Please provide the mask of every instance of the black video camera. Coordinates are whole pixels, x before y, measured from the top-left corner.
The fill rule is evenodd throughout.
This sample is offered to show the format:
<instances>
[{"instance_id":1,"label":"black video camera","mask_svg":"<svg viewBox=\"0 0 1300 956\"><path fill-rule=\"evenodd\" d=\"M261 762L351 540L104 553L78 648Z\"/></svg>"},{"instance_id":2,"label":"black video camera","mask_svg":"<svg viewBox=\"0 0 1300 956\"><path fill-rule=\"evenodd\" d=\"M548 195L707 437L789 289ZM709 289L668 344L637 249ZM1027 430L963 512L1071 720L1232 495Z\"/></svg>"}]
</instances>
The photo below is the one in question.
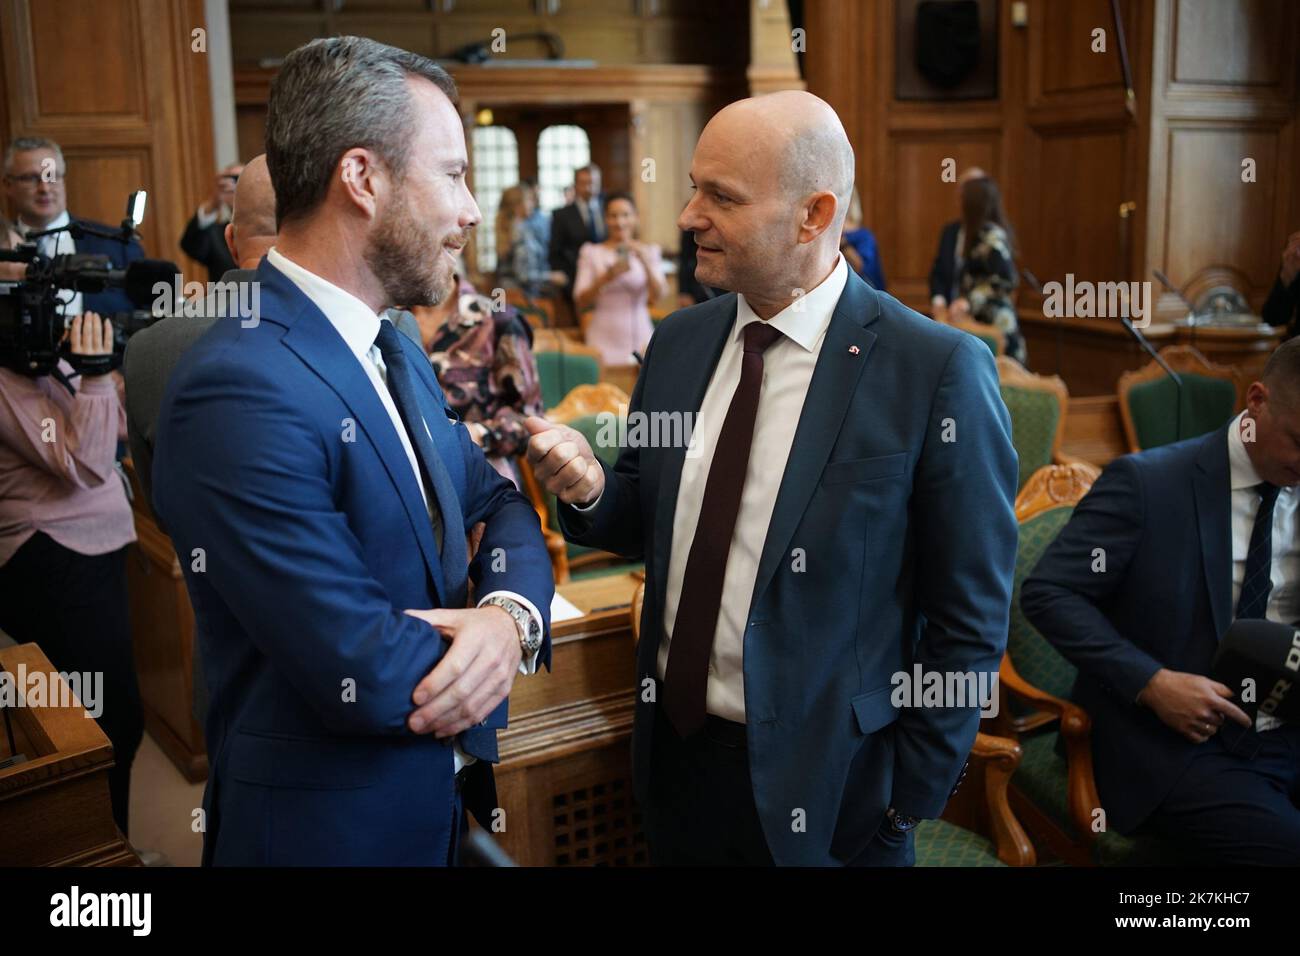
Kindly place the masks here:
<instances>
[{"instance_id":1,"label":"black video camera","mask_svg":"<svg viewBox=\"0 0 1300 956\"><path fill-rule=\"evenodd\" d=\"M146 307L152 302L155 282L170 282L178 270L173 263L160 260L136 260L126 269L115 269L107 255L61 254L51 258L39 254L35 239L67 230L76 238L89 234L128 244L143 217L146 195L142 191L133 193L128 201L127 215L118 231L100 230L80 222L31 236L14 250L0 250L0 261L27 263L23 280L0 282L0 365L32 378L51 373L63 357L82 375L104 374L120 364L127 339L137 331L153 323L154 317ZM73 355L64 335L70 318L61 313L60 289L93 294L108 289L123 289L137 309L110 317L115 335L112 354L95 356Z\"/></svg>"}]
</instances>

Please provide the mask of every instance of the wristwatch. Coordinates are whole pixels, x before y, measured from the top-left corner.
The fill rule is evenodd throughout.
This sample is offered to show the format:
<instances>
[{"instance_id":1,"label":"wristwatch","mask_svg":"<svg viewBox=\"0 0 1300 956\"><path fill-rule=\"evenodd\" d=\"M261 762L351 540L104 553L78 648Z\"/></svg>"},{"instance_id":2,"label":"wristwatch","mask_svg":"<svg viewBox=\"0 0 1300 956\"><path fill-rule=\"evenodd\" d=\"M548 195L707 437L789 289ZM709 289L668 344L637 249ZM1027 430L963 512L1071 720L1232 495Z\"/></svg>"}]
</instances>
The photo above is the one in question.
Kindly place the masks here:
<instances>
[{"instance_id":1,"label":"wristwatch","mask_svg":"<svg viewBox=\"0 0 1300 956\"><path fill-rule=\"evenodd\" d=\"M906 815L897 812L893 807L887 809L886 814L894 831L900 833L906 833L914 829L919 822L919 818Z\"/></svg>"},{"instance_id":2,"label":"wristwatch","mask_svg":"<svg viewBox=\"0 0 1300 956\"><path fill-rule=\"evenodd\" d=\"M543 637L540 626L526 607L519 602L503 595L493 595L483 600L483 606L492 605L502 608L514 619L520 636L520 643L524 659L528 659L538 651L542 645Z\"/></svg>"}]
</instances>

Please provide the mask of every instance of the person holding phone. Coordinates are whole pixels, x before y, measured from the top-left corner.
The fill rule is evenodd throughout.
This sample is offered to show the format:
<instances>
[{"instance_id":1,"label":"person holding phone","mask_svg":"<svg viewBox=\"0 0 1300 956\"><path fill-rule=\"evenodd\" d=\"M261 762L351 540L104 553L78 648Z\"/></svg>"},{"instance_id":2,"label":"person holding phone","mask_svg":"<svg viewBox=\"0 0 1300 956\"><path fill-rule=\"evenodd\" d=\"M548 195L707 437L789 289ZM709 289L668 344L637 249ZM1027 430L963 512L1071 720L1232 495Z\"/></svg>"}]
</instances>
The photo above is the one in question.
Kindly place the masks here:
<instances>
[{"instance_id":1,"label":"person holding phone","mask_svg":"<svg viewBox=\"0 0 1300 956\"><path fill-rule=\"evenodd\" d=\"M574 290L576 308L582 319L586 343L600 350L605 365L627 365L634 363L633 352L643 352L653 330L648 303L661 299L667 288L660 249L656 244L639 242L635 237L638 221L634 200L626 192L613 192L606 197L605 214L607 237L603 242L584 244L580 250Z\"/></svg>"}]
</instances>

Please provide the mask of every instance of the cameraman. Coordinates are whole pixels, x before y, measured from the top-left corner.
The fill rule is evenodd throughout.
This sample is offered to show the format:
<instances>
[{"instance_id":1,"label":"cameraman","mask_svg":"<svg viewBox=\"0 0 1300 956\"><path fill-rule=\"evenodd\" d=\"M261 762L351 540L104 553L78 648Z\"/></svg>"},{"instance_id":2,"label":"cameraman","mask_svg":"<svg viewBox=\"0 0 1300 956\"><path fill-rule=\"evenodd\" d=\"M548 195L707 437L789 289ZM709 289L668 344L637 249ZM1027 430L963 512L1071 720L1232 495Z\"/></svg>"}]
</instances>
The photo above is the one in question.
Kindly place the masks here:
<instances>
[{"instance_id":1,"label":"cameraman","mask_svg":"<svg viewBox=\"0 0 1300 956\"><path fill-rule=\"evenodd\" d=\"M31 377L0 367L0 628L19 642L37 642L57 671L102 673L100 726L113 745L115 765L108 773L113 813L120 831L128 833L130 765L143 735L142 712L133 659L125 571L126 546L135 540L132 512L114 461L117 443L126 436L125 413L113 375L76 375L72 364L61 360L54 374ZM72 357L110 354L114 340L110 322L91 311L73 318L68 335Z\"/></svg>"},{"instance_id":2,"label":"cameraman","mask_svg":"<svg viewBox=\"0 0 1300 956\"><path fill-rule=\"evenodd\" d=\"M31 234L71 225L112 232L113 227L69 214L67 209L66 164L59 143L39 137L19 137L10 143L4 155L3 178L6 196L17 213L17 231L25 238ZM140 243L134 240L124 244L115 240L87 234L75 239L69 231L34 239L41 254L51 258L59 254L81 253L107 256L114 269L125 269L132 262L145 256ZM83 294L65 290L61 293L63 301L61 313L68 318L89 310L108 316L133 310L132 304L123 289L107 289L100 292Z\"/></svg>"}]
</instances>

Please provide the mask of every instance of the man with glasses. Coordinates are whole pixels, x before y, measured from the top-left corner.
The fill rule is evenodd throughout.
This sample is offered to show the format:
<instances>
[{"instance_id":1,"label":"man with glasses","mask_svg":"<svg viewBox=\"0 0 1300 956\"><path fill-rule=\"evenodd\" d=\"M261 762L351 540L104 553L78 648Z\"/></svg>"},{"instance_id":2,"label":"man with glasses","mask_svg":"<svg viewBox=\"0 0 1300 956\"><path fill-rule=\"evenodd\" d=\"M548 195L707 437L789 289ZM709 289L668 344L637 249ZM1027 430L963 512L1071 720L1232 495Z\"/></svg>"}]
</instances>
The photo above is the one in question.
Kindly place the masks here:
<instances>
[{"instance_id":1,"label":"man with glasses","mask_svg":"<svg viewBox=\"0 0 1300 956\"><path fill-rule=\"evenodd\" d=\"M22 237L73 224L110 232L113 227L68 214L66 192L66 165L60 146L52 140L34 137L14 139L5 152L3 164L5 193L17 217L15 226ZM144 257L144 251L137 240L126 244L92 235L75 238L67 231L36 239L40 252L47 256L76 253L106 255L116 269L125 269L130 262ZM63 314L71 317L90 310L106 316L131 310L133 306L123 290L114 289L96 293L74 293L69 290L62 290Z\"/></svg>"}]
</instances>

